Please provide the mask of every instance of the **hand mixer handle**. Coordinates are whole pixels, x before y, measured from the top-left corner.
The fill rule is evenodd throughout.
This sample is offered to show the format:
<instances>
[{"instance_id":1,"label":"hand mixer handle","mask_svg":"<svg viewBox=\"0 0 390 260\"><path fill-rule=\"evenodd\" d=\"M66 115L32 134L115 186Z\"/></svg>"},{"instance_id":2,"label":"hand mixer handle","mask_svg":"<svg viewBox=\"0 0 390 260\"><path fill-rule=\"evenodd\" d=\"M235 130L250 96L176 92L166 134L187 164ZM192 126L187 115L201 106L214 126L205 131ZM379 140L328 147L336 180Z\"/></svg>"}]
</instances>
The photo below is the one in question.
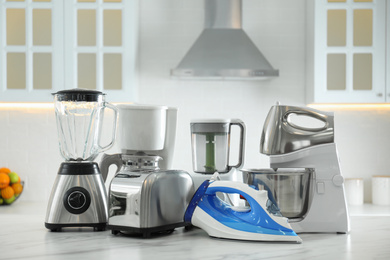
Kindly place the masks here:
<instances>
[{"instance_id":1,"label":"hand mixer handle","mask_svg":"<svg viewBox=\"0 0 390 260\"><path fill-rule=\"evenodd\" d=\"M242 166L243 165L243 161L245 150L245 144L246 128L244 122L239 119L231 119L231 123L229 127L231 128L232 125L236 125L240 127L240 143L239 156L239 160L237 164L235 165L229 165L229 170L234 167L234 168L238 168ZM229 131L230 133L230 128Z\"/></svg>"},{"instance_id":2,"label":"hand mixer handle","mask_svg":"<svg viewBox=\"0 0 390 260\"><path fill-rule=\"evenodd\" d=\"M116 172L118 172L121 168L123 164L123 161L121 157L121 154L112 154L114 155L103 154L102 158L99 164L99 167L104 181L106 181L108 175L109 167L114 164L118 167L117 168Z\"/></svg>"},{"instance_id":3,"label":"hand mixer handle","mask_svg":"<svg viewBox=\"0 0 390 260\"><path fill-rule=\"evenodd\" d=\"M307 108L301 108L291 107L284 113L283 118L283 123L289 125L289 126L298 130L316 132L320 132L326 130L329 126L329 124L330 118L334 118L332 113L328 113L321 111L321 113L318 111L313 109ZM324 125L320 127L306 127L295 124L291 121L290 115L294 115L293 114L306 116L309 117L314 118L324 123Z\"/></svg>"},{"instance_id":4,"label":"hand mixer handle","mask_svg":"<svg viewBox=\"0 0 390 260\"><path fill-rule=\"evenodd\" d=\"M111 142L108 145L104 146L100 146L100 144L98 144L99 148L99 152L102 152L107 150L112 147L115 141L116 137L116 133L118 116L118 110L115 106L111 104L106 102L104 107L103 109L107 108L113 110L114 114L114 120L113 125Z\"/></svg>"}]
</instances>

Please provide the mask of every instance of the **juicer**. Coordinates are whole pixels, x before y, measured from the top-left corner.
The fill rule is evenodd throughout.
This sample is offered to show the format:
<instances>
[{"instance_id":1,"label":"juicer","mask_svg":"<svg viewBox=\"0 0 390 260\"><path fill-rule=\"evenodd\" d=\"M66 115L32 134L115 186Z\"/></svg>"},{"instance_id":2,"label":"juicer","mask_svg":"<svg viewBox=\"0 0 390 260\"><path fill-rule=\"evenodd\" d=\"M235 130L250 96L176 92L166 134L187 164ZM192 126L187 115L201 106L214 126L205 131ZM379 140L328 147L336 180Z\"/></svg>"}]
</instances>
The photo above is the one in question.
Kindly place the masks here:
<instances>
[{"instance_id":1,"label":"juicer","mask_svg":"<svg viewBox=\"0 0 390 260\"><path fill-rule=\"evenodd\" d=\"M107 196L104 184L105 175L102 176L97 163L93 161L99 153L104 151L112 147L115 139L116 133L117 109L112 105L105 101L105 94L99 91L82 89L72 89L60 91L54 94L56 119L60 152L65 161L61 165L54 183L48 204L45 223L45 227L53 231L59 231L65 227L92 227L96 230L104 230L107 222ZM101 129L103 121L103 114L106 109L111 109L114 114L111 140L107 145L101 146L100 139Z\"/></svg>"},{"instance_id":2,"label":"juicer","mask_svg":"<svg viewBox=\"0 0 390 260\"><path fill-rule=\"evenodd\" d=\"M203 119L199 120L192 120L190 124L191 130L192 157L193 169L195 173L192 175L196 189L206 180L209 180L214 173L218 171L220 179L225 180L242 181L241 175L237 174L237 169L240 169L244 163L245 139L245 123L238 119ZM236 164L230 165L231 139L232 126L236 126L240 129L239 143L238 160Z\"/></svg>"},{"instance_id":3,"label":"juicer","mask_svg":"<svg viewBox=\"0 0 390 260\"><path fill-rule=\"evenodd\" d=\"M175 228L185 226L183 215L194 192L192 177L185 171L171 169L172 160L174 148L176 128L177 109L163 106L118 105L119 111L119 143L122 153L109 155L104 154L100 163L102 173L107 174L111 165L116 165L117 169L114 176L109 185L108 205L109 215L107 228L112 230L113 234L123 233L130 235L141 235L148 238L157 233L171 233Z\"/></svg>"},{"instance_id":4,"label":"juicer","mask_svg":"<svg viewBox=\"0 0 390 260\"><path fill-rule=\"evenodd\" d=\"M313 109L282 105L277 104L271 108L265 121L261 137L260 148L261 153L269 156L271 169L251 169L243 170L244 182L254 186L259 189L264 189L268 191L269 199L274 202L284 216L288 217L294 232L329 232L346 233L350 231L349 217L347 207L344 186L344 179L341 173L337 148L334 139L334 114ZM298 121L297 117L307 118L316 122L316 126L308 125L304 120Z\"/></svg>"}]
</instances>

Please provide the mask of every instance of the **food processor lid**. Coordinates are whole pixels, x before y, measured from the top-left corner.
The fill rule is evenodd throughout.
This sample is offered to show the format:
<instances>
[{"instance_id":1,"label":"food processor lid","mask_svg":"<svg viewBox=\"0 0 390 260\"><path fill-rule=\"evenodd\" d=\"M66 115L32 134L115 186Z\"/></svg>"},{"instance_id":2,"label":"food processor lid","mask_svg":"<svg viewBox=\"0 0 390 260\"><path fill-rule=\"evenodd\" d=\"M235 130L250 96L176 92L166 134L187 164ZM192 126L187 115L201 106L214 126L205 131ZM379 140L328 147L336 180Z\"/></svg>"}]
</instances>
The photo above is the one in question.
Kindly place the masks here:
<instances>
[{"instance_id":1,"label":"food processor lid","mask_svg":"<svg viewBox=\"0 0 390 260\"><path fill-rule=\"evenodd\" d=\"M230 130L229 127L231 120L225 119L203 119L201 120L192 120L190 124L192 133L199 133L197 134L206 133L216 133L214 134L223 133L229 133Z\"/></svg>"},{"instance_id":2,"label":"food processor lid","mask_svg":"<svg viewBox=\"0 0 390 260\"><path fill-rule=\"evenodd\" d=\"M76 88L74 89L70 89L58 91L57 93L53 93L57 98L58 101L75 101L94 102L99 101L99 99L102 95L106 95L105 94L99 91L95 90Z\"/></svg>"}]
</instances>

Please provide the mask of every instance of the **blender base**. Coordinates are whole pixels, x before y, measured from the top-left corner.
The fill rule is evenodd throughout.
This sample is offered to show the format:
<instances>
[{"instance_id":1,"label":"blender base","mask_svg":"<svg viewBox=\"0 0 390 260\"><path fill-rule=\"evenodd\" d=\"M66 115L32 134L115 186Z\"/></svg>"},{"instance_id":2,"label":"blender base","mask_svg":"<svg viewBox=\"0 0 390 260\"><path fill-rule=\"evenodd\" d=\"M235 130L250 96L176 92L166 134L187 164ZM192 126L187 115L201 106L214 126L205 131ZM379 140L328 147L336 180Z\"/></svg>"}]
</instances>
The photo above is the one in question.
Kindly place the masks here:
<instances>
[{"instance_id":1,"label":"blender base","mask_svg":"<svg viewBox=\"0 0 390 260\"><path fill-rule=\"evenodd\" d=\"M105 231L106 229L106 224L105 222L103 223L89 223L91 224L85 223L75 223L61 224L57 224L45 223L45 227L51 231L53 232L57 232L62 231L62 228L68 228L87 227L91 227L95 230L93 231Z\"/></svg>"},{"instance_id":2,"label":"blender base","mask_svg":"<svg viewBox=\"0 0 390 260\"><path fill-rule=\"evenodd\" d=\"M107 195L103 180L96 162L64 162L61 165L54 184L52 190L47 209L45 227L53 231L59 231L63 228L68 227L92 227L96 230L104 230L108 219L107 200Z\"/></svg>"}]
</instances>

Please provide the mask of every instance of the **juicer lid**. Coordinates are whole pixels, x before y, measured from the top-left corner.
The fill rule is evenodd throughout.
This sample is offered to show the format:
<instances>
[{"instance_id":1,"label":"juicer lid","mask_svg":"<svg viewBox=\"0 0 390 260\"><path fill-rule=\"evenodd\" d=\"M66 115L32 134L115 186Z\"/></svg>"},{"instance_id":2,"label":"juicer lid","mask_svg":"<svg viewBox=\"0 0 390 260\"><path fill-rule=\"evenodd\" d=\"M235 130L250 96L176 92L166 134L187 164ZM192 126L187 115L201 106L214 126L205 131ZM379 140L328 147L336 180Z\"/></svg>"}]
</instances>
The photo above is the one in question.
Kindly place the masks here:
<instances>
[{"instance_id":1,"label":"juicer lid","mask_svg":"<svg viewBox=\"0 0 390 260\"><path fill-rule=\"evenodd\" d=\"M205 133L212 133L216 134L221 133L227 133L230 131L229 126L232 120L230 119L195 119L190 122L191 129L192 133L200 134Z\"/></svg>"},{"instance_id":2,"label":"juicer lid","mask_svg":"<svg viewBox=\"0 0 390 260\"><path fill-rule=\"evenodd\" d=\"M51 94L57 96L57 100L60 101L79 101L90 102L94 102L98 101L101 96L106 94L96 90L83 89L79 88L75 88L73 89L69 89L58 91L57 93L53 93Z\"/></svg>"}]
</instances>

